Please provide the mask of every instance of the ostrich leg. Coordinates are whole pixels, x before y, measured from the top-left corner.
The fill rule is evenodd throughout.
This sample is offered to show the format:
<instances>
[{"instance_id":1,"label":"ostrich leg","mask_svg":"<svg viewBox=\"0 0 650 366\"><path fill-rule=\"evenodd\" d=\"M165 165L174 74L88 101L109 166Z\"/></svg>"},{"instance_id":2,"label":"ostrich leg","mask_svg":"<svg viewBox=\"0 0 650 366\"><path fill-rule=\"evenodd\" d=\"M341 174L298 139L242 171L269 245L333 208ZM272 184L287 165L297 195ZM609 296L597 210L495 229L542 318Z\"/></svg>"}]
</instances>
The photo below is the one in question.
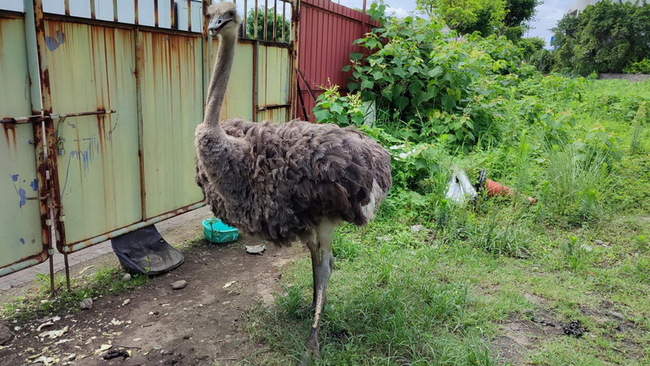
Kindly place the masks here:
<instances>
[{"instance_id":1,"label":"ostrich leg","mask_svg":"<svg viewBox=\"0 0 650 366\"><path fill-rule=\"evenodd\" d=\"M315 240L308 241L307 245L311 253L313 276L314 281L313 286L313 304L315 313L314 320L309 338L307 342L307 353L304 361L309 361L311 357L318 354L319 348L318 335L320 327L320 319L325 301L326 297L326 290L333 266L334 258L332 252L332 240L333 232L337 225L335 221L323 220L316 230Z\"/></svg>"}]
</instances>

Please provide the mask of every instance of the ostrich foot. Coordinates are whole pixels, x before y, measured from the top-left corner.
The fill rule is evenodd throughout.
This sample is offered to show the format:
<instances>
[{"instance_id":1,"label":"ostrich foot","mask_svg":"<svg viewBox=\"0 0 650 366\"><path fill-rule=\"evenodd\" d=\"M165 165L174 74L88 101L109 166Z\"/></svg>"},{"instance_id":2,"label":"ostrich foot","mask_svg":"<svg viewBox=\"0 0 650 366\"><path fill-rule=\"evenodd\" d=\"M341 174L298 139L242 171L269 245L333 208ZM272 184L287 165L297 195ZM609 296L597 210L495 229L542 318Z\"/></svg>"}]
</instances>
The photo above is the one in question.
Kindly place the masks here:
<instances>
[{"instance_id":1,"label":"ostrich foot","mask_svg":"<svg viewBox=\"0 0 650 366\"><path fill-rule=\"evenodd\" d=\"M315 328L312 328L309 338L306 345L307 349L304 354L300 364L302 366L316 365L316 360L320 357L318 337L319 327Z\"/></svg>"}]
</instances>

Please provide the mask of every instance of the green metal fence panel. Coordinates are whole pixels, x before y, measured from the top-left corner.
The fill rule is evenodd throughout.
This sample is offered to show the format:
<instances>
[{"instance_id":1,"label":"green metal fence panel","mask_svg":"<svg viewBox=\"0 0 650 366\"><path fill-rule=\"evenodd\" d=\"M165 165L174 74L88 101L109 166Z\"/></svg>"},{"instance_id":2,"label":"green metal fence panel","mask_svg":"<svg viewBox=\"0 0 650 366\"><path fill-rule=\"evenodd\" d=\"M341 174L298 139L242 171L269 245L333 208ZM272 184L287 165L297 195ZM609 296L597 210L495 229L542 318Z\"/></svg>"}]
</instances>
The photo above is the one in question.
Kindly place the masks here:
<instances>
[{"instance_id":1,"label":"green metal fence panel","mask_svg":"<svg viewBox=\"0 0 650 366\"><path fill-rule=\"evenodd\" d=\"M135 65L135 35L134 30L49 20L44 24L47 43L46 55L48 59L52 102L52 110L60 114L69 114L87 111L106 110L116 112L102 115L71 117L55 122L55 132L57 137L58 173L65 216L67 246L141 220L138 130Z\"/></svg>"},{"instance_id":2,"label":"green metal fence panel","mask_svg":"<svg viewBox=\"0 0 650 366\"><path fill-rule=\"evenodd\" d=\"M237 46L230 79L228 85L228 91L225 97L221 115L221 119L236 118L242 118L248 120L254 120L253 109L254 107L251 87L254 79L253 72L253 49L254 45L250 43L239 43ZM210 73L214 64L218 42L214 41L211 48ZM242 88L241 85L247 85L247 88Z\"/></svg>"},{"instance_id":3,"label":"green metal fence panel","mask_svg":"<svg viewBox=\"0 0 650 366\"><path fill-rule=\"evenodd\" d=\"M152 27L141 25L135 5L132 22L113 4L113 22L108 4L82 17L67 17L78 10L78 5L43 14L43 0L24 0L23 13L0 6L0 114L2 133L0 141L0 277L48 259L50 244L66 254L204 205L203 195L194 180L194 131L203 118L205 92L215 59L217 41L213 40L209 48L199 30L206 25L197 19L208 2L182 5L193 9L191 14L179 7L182 23L176 30L171 8L161 16L169 18ZM267 120L286 121L290 108L293 58L291 44L266 40L242 39L239 45L221 118L243 118L254 121Z\"/></svg>"},{"instance_id":4,"label":"green metal fence panel","mask_svg":"<svg viewBox=\"0 0 650 366\"><path fill-rule=\"evenodd\" d=\"M36 199L38 195L38 186L35 167L36 158L33 143L33 128L31 124L18 124L2 123L0 138L0 218L0 276L38 263L47 259L47 248L43 244L39 204ZM0 55L0 79L2 83L0 90L0 118L7 118L31 115L27 54L25 42L25 26L23 18L0 18Z\"/></svg>"},{"instance_id":5,"label":"green metal fence panel","mask_svg":"<svg viewBox=\"0 0 650 366\"><path fill-rule=\"evenodd\" d=\"M290 90L291 80L291 67L292 63L291 54L287 48L264 45L260 45L259 50L257 71L258 75L257 121L269 120L277 122L283 122L288 120L291 100Z\"/></svg>"},{"instance_id":6,"label":"green metal fence panel","mask_svg":"<svg viewBox=\"0 0 650 366\"><path fill-rule=\"evenodd\" d=\"M202 200L204 196L194 181L194 160L196 153L193 141L195 128L203 119L203 71L201 38L196 36L146 32L141 32L143 65L141 69L141 94L144 186L146 219L163 214Z\"/></svg>"}]
</instances>

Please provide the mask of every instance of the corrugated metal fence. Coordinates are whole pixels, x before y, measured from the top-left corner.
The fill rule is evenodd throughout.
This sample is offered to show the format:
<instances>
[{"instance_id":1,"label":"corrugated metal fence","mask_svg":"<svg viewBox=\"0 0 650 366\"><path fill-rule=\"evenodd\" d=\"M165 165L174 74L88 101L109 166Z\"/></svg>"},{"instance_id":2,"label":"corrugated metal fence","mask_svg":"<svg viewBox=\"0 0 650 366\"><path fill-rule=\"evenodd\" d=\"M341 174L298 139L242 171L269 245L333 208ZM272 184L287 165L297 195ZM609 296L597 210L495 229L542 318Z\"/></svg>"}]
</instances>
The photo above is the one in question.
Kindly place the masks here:
<instances>
[{"instance_id":1,"label":"corrugated metal fence","mask_svg":"<svg viewBox=\"0 0 650 366\"><path fill-rule=\"evenodd\" d=\"M26 0L22 2L0 0L0 104L0 115L3 134L0 141L0 277L46 260L54 248L65 254L201 206L202 194L194 182L194 128L202 120L205 91L216 49L216 40L210 43L202 36L204 11L208 0L118 0L110 1ZM292 9L291 3L275 0L269 10L247 1L239 2L239 7L254 18L249 24L253 31L242 30L244 38L239 43L223 116L284 121L291 115L293 55L288 35ZM263 33L257 31L259 18L264 18ZM268 14L273 14L275 21L268 22Z\"/></svg>"},{"instance_id":2,"label":"corrugated metal fence","mask_svg":"<svg viewBox=\"0 0 650 366\"><path fill-rule=\"evenodd\" d=\"M349 64L349 57L352 52L363 52L362 48L353 44L354 40L362 37L378 24L370 19L367 14L339 5L328 0L302 0L299 7L297 44L298 60L297 78L298 90L295 101L297 118L316 122L311 111L315 105L316 98L324 91L324 87L331 85L338 85L344 94L347 90L347 82L352 73L340 71L344 66Z\"/></svg>"},{"instance_id":3,"label":"corrugated metal fence","mask_svg":"<svg viewBox=\"0 0 650 366\"><path fill-rule=\"evenodd\" d=\"M216 40L205 39L203 15L210 0L46 0L0 0L0 109L0 234L0 276L46 261L55 248L66 254L201 206L202 194L194 182L194 127L203 120L204 95L216 51ZM349 76L340 69L349 62L349 53L360 50L351 43L369 30L370 20L367 15L324 0L283 1L265 0L263 6L257 1L238 1L238 9L245 17L222 117L239 117L257 121L268 120L285 121L295 116L306 120L323 85L337 84L345 88ZM301 11L294 14L295 3Z\"/></svg>"}]
</instances>

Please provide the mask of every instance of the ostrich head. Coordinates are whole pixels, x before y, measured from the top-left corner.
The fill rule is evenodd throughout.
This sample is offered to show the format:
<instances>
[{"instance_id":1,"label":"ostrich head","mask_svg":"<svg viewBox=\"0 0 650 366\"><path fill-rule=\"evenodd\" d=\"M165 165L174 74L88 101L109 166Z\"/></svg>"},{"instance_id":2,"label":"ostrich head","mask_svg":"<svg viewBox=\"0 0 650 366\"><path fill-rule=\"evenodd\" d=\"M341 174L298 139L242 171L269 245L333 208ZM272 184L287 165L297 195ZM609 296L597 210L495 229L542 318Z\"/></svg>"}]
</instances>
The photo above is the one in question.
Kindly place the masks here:
<instances>
[{"instance_id":1,"label":"ostrich head","mask_svg":"<svg viewBox=\"0 0 650 366\"><path fill-rule=\"evenodd\" d=\"M220 2L209 6L208 11L209 22L208 31L214 36L222 32L231 32L236 34L238 28L242 21L241 17L237 13L235 4L228 2Z\"/></svg>"}]
</instances>

